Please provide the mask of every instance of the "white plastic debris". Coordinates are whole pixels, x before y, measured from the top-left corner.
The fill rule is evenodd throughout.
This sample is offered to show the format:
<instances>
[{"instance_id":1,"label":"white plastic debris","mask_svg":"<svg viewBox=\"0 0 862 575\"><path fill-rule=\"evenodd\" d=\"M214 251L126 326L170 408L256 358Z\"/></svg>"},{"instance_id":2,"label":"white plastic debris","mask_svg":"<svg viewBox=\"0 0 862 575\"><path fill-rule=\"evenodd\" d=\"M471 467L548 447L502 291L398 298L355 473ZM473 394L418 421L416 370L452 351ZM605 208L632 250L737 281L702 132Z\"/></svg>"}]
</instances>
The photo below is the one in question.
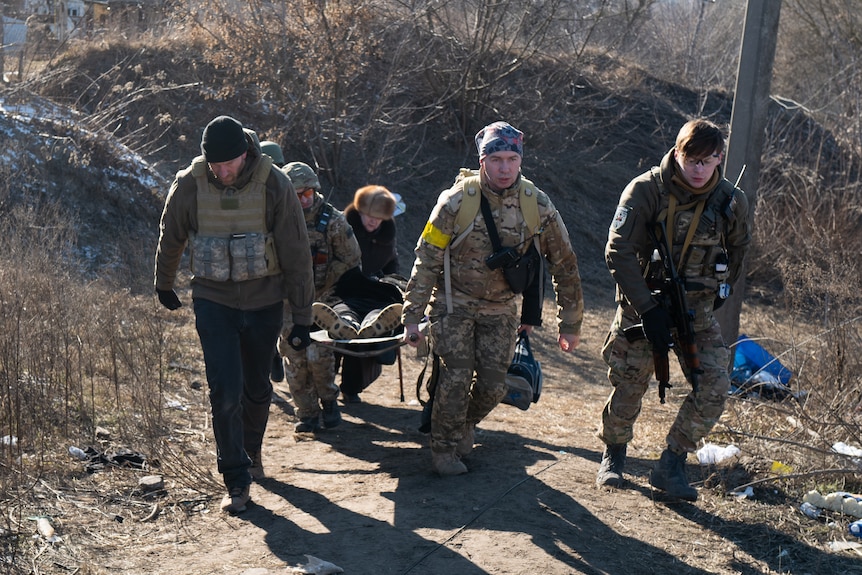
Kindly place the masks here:
<instances>
[{"instance_id":1,"label":"white plastic debris","mask_svg":"<svg viewBox=\"0 0 862 575\"><path fill-rule=\"evenodd\" d=\"M75 458L81 460L85 460L89 458L85 451L75 446L70 446L68 449L70 455Z\"/></svg>"},{"instance_id":2,"label":"white plastic debris","mask_svg":"<svg viewBox=\"0 0 862 575\"><path fill-rule=\"evenodd\" d=\"M753 488L749 485L745 490L741 491L733 491L729 494L739 499L753 498L754 493Z\"/></svg>"},{"instance_id":3,"label":"white plastic debris","mask_svg":"<svg viewBox=\"0 0 862 575\"><path fill-rule=\"evenodd\" d=\"M331 563L306 554L305 556L308 561L307 565L294 566L293 573L299 574L322 575L329 575L339 573L344 573L343 569Z\"/></svg>"},{"instance_id":4,"label":"white plastic debris","mask_svg":"<svg viewBox=\"0 0 862 575\"><path fill-rule=\"evenodd\" d=\"M852 446L848 445L843 442L838 442L832 445L832 450L838 453L854 457L862 457L862 449Z\"/></svg>"},{"instance_id":5,"label":"white plastic debris","mask_svg":"<svg viewBox=\"0 0 862 575\"><path fill-rule=\"evenodd\" d=\"M16 447L18 442L18 438L13 435L5 435L0 438L0 445L3 445L12 447Z\"/></svg>"},{"instance_id":6,"label":"white plastic debris","mask_svg":"<svg viewBox=\"0 0 862 575\"><path fill-rule=\"evenodd\" d=\"M730 458L740 453L740 449L731 444L725 447L723 447L707 442L704 446L697 450L696 454L701 465L715 464Z\"/></svg>"}]
</instances>

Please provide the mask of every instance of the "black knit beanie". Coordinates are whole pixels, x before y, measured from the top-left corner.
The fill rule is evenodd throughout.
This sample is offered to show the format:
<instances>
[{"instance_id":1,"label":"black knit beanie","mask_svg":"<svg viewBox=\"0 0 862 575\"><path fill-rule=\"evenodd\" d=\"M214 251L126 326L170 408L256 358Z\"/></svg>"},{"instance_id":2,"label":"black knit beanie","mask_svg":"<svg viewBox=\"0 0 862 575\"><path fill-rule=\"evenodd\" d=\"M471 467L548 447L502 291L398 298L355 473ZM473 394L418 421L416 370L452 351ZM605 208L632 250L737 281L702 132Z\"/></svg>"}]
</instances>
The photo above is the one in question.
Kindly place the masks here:
<instances>
[{"instance_id":1,"label":"black knit beanie","mask_svg":"<svg viewBox=\"0 0 862 575\"><path fill-rule=\"evenodd\" d=\"M201 150L207 162L214 163L226 162L235 159L247 151L248 146L242 124L234 118L225 115L214 118L204 129L201 144Z\"/></svg>"}]
</instances>

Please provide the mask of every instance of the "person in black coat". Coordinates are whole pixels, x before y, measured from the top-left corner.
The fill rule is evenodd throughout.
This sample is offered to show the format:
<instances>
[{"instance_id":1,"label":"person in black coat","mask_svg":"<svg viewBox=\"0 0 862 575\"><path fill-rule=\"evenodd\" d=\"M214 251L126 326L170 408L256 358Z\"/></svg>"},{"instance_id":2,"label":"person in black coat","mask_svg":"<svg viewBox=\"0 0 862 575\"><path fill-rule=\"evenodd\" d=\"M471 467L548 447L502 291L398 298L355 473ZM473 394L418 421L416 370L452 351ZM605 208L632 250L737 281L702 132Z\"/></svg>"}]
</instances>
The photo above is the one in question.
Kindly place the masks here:
<instances>
[{"instance_id":1,"label":"person in black coat","mask_svg":"<svg viewBox=\"0 0 862 575\"><path fill-rule=\"evenodd\" d=\"M387 188L377 185L368 185L357 190L352 203L345 208L344 214L353 229L362 253L362 271L366 276L376 278L399 273L397 246L397 234L394 216L397 202L396 198Z\"/></svg>"},{"instance_id":2,"label":"person in black coat","mask_svg":"<svg viewBox=\"0 0 862 575\"><path fill-rule=\"evenodd\" d=\"M397 202L396 197L385 187L378 185L368 185L357 189L352 203L345 208L344 215L353 229L362 253L361 269L363 277L347 275L339 285L350 300L352 308L375 308L381 304L402 303L401 295L407 281L397 282L399 269L397 249L397 236L394 218ZM388 352L376 357L364 357L342 356L341 371L342 375L341 390L344 403L357 403L361 401L359 394L382 374L382 365L392 365L396 360L395 352ZM385 277L389 280L382 282L377 281Z\"/></svg>"}]
</instances>

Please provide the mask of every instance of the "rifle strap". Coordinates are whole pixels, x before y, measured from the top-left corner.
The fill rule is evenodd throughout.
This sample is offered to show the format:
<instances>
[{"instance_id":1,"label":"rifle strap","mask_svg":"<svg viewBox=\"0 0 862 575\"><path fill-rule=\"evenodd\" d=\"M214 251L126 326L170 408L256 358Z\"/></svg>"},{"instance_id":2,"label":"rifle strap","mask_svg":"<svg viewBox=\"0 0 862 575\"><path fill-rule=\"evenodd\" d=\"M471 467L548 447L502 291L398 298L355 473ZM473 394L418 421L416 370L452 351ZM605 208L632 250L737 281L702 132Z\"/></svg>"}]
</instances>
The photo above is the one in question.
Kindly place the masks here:
<instances>
[{"instance_id":1,"label":"rifle strap","mask_svg":"<svg viewBox=\"0 0 862 575\"><path fill-rule=\"evenodd\" d=\"M689 210L694 206L695 212L688 229L680 255L678 268L683 270L688 256L688 250L697 228L705 208L707 198L701 199L695 202L679 205L677 199L666 187L657 175L655 170L651 170L651 178L660 195L665 194L668 198L668 205L666 209L661 211L656 221L665 221L665 229L675 230L675 222L676 212ZM667 238L669 248L672 250L673 244L673 237ZM669 254L671 258L673 254Z\"/></svg>"}]
</instances>

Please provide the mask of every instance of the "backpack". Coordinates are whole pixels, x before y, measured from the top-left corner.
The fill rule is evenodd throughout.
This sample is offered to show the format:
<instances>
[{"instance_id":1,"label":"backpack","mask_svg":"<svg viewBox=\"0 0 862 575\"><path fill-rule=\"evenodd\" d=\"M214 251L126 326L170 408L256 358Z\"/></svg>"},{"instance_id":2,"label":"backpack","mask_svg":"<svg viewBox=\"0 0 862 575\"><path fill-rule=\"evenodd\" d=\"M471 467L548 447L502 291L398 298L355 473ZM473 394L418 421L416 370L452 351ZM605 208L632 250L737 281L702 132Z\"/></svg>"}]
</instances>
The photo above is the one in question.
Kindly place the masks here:
<instances>
[{"instance_id":1,"label":"backpack","mask_svg":"<svg viewBox=\"0 0 862 575\"><path fill-rule=\"evenodd\" d=\"M522 410L527 410L531 403L537 403L541 394L542 386L542 372L540 362L534 358L526 331L521 331L518 335L512 362L507 372L506 379L508 390L502 402L517 407Z\"/></svg>"},{"instance_id":2,"label":"backpack","mask_svg":"<svg viewBox=\"0 0 862 575\"><path fill-rule=\"evenodd\" d=\"M464 181L461 201L453 230L454 238L450 244L457 244L459 239L469 230L480 208L480 177L478 173L468 168L461 168L455 182ZM531 233L536 234L540 232L541 223L539 217L537 197L537 189L533 183L522 176L519 194L519 202L523 217Z\"/></svg>"},{"instance_id":3,"label":"backpack","mask_svg":"<svg viewBox=\"0 0 862 575\"><path fill-rule=\"evenodd\" d=\"M455 184L463 181L461 201L453 228L452 239L446 247L444 254L444 276L447 310L451 314L453 310L451 296L450 269L450 249L460 243L472 229L474 221L480 209L481 194L479 173L469 168L461 168L455 180ZM519 191L519 205L526 224L529 230L533 235L533 243L536 249L536 254L540 254L539 243L539 235L542 231L542 225L539 215L536 186L529 180L521 176L521 183ZM543 275L543 264L542 259L538 257L538 275Z\"/></svg>"}]
</instances>

